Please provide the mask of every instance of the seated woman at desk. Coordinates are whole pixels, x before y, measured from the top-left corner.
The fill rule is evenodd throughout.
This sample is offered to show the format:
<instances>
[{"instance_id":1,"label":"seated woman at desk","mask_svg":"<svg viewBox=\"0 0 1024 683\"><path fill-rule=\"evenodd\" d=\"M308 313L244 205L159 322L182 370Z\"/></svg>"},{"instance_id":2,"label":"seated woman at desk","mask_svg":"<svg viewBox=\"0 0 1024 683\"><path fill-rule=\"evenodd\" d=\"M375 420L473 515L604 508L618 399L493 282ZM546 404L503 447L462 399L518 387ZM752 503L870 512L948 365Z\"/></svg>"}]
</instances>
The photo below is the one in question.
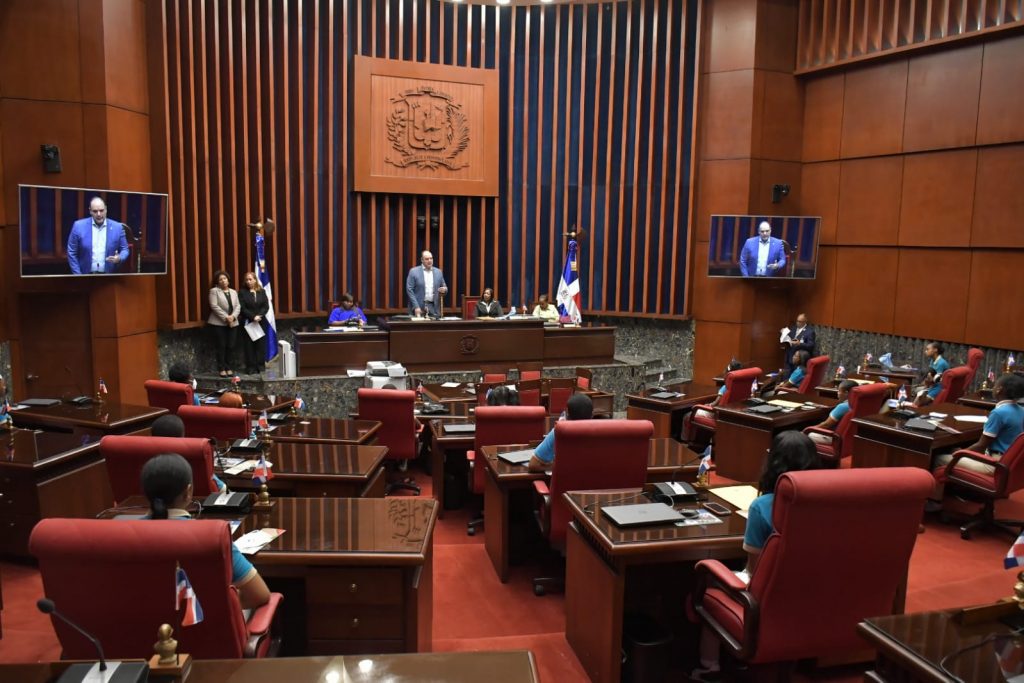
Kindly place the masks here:
<instances>
[{"instance_id":1,"label":"seated woman at desk","mask_svg":"<svg viewBox=\"0 0 1024 683\"><path fill-rule=\"evenodd\" d=\"M810 356L809 352L805 350L800 350L793 354L792 361L794 367L787 379L780 384L778 388L782 390L797 390L806 376L806 366Z\"/></svg>"},{"instance_id":2,"label":"seated woman at desk","mask_svg":"<svg viewBox=\"0 0 1024 683\"><path fill-rule=\"evenodd\" d=\"M500 304L493 296L493 290L490 288L485 288L475 308L476 318L496 318L503 315L503 310Z\"/></svg>"},{"instance_id":3,"label":"seated woman at desk","mask_svg":"<svg viewBox=\"0 0 1024 683\"><path fill-rule=\"evenodd\" d=\"M941 391L941 375L951 367L948 362L942 355L944 350L941 344L937 342L929 342L925 347L925 356L930 359L929 369L923 383L917 390L914 402L915 406L924 406L934 401Z\"/></svg>"},{"instance_id":4,"label":"seated woman at desk","mask_svg":"<svg viewBox=\"0 0 1024 683\"><path fill-rule=\"evenodd\" d=\"M813 442L802 432L793 430L781 432L775 436L758 485L759 494L749 507L742 549L747 553L747 564L744 570L736 573L739 578L748 584L756 569L762 549L774 531L772 520L775 487L778 480L784 473L820 469L821 462ZM691 680L719 680L716 673L720 671L719 641L710 628L704 627L701 632L700 645L700 668L691 672Z\"/></svg>"},{"instance_id":5,"label":"seated woman at desk","mask_svg":"<svg viewBox=\"0 0 1024 683\"><path fill-rule=\"evenodd\" d=\"M546 321L558 322L559 318L559 312L557 308L549 303L548 295L541 294L536 305L533 310L532 315L540 318Z\"/></svg>"},{"instance_id":6,"label":"seated woman at desk","mask_svg":"<svg viewBox=\"0 0 1024 683\"><path fill-rule=\"evenodd\" d=\"M842 381L837 388L837 398L840 402L831 410L827 418L815 427L821 429L834 430L839 423L850 410L848 396L850 391L859 384L853 380L848 379ZM812 433L808 435L814 442L827 444L831 442L829 438L821 434Z\"/></svg>"},{"instance_id":7,"label":"seated woman at desk","mask_svg":"<svg viewBox=\"0 0 1024 683\"><path fill-rule=\"evenodd\" d=\"M143 490L150 504L149 519L192 519L187 508L192 501L193 477L190 465L182 456L175 454L160 454L147 461L142 470L141 479ZM238 591L242 609L251 609L265 604L270 599L270 592L264 581L253 566L231 543L232 563L232 583Z\"/></svg>"},{"instance_id":8,"label":"seated woman at desk","mask_svg":"<svg viewBox=\"0 0 1024 683\"><path fill-rule=\"evenodd\" d=\"M347 292L342 295L339 303L333 309L329 317L329 326L334 327L350 325L357 325L361 327L367 322L367 318L361 308L356 305L353 295Z\"/></svg>"},{"instance_id":9,"label":"seated woman at desk","mask_svg":"<svg viewBox=\"0 0 1024 683\"><path fill-rule=\"evenodd\" d=\"M692 425L692 417L699 417L703 419L709 419L713 418L713 414L706 410L702 409L696 409L693 415L688 415L684 427L683 441L693 440L694 432ZM724 374L727 375L731 372L737 370L742 369L742 363L736 359L732 359L726 368ZM718 390L718 395L712 402L708 404L711 407L718 405L726 390L726 386L724 382ZM686 438L688 434L690 438Z\"/></svg>"},{"instance_id":10,"label":"seated woman at desk","mask_svg":"<svg viewBox=\"0 0 1024 683\"><path fill-rule=\"evenodd\" d=\"M552 428L537 447L528 463L528 469L532 472L543 472L550 469L556 456L555 449L555 429ZM581 393L575 393L567 401L565 415L566 420L593 419L593 403L588 395Z\"/></svg>"}]
</instances>

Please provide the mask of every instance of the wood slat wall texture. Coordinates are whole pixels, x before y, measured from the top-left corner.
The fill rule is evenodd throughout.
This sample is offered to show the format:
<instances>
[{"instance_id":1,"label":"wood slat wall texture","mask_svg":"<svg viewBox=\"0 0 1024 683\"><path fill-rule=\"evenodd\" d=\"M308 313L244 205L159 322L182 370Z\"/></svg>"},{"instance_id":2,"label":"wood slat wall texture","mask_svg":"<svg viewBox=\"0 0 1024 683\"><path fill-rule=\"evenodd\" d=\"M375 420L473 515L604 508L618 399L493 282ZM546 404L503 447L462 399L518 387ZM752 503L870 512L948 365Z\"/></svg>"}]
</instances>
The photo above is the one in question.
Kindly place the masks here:
<instances>
[{"instance_id":1,"label":"wood slat wall texture","mask_svg":"<svg viewBox=\"0 0 1024 683\"><path fill-rule=\"evenodd\" d=\"M797 73L811 72L860 61L884 54L902 52L1003 30L1020 28L1024 21L1024 0L801 0L800 7L797 55Z\"/></svg>"},{"instance_id":2,"label":"wood slat wall texture","mask_svg":"<svg viewBox=\"0 0 1024 683\"><path fill-rule=\"evenodd\" d=\"M251 0L169 0L148 4L153 105L154 184L170 192L170 287L160 294L161 325L182 326L201 322L212 272L222 267L240 277L252 264L251 234L243 226L263 215L275 218L279 231L269 240L268 261L279 316L321 314L342 292L351 291L372 311L405 309L404 278L422 248L431 248L450 285L448 306L491 285L502 303L519 305L556 289L564 257L563 232L575 225L588 231L580 257L585 310L675 317L684 315L697 0L626 0L619 3L498 8L423 0L277 0L270 2ZM350 181L352 118L352 55L498 69L500 80L499 199L353 193Z\"/></svg>"}]
</instances>

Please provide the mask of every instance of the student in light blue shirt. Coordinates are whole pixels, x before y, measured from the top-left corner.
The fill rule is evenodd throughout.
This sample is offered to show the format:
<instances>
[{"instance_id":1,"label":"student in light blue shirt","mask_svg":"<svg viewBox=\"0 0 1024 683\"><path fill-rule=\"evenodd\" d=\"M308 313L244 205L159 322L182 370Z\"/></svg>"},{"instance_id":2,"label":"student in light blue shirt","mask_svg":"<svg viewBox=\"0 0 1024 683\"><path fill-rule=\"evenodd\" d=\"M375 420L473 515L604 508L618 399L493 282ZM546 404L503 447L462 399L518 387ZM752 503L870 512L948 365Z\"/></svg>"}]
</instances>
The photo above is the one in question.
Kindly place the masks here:
<instances>
[{"instance_id":1,"label":"student in light blue shirt","mask_svg":"<svg viewBox=\"0 0 1024 683\"><path fill-rule=\"evenodd\" d=\"M191 371L182 363L176 363L171 365L168 371L168 381L177 383L186 384L192 387L193 391L193 405L201 405L199 396L197 392L197 383Z\"/></svg>"},{"instance_id":2,"label":"student in light blue shirt","mask_svg":"<svg viewBox=\"0 0 1024 683\"><path fill-rule=\"evenodd\" d=\"M792 361L795 366L786 380L781 384L779 388L791 389L798 388L806 376L806 365L810 357L809 351L799 350L793 356Z\"/></svg>"},{"instance_id":3,"label":"student in light blue shirt","mask_svg":"<svg viewBox=\"0 0 1024 683\"><path fill-rule=\"evenodd\" d=\"M941 392L941 375L951 367L948 362L942 355L944 350L942 345L938 342L929 342L925 347L925 356L930 359L928 374L925 379L921 391L919 391L915 400L915 405L922 406L932 402Z\"/></svg>"},{"instance_id":4,"label":"student in light blue shirt","mask_svg":"<svg viewBox=\"0 0 1024 683\"><path fill-rule=\"evenodd\" d=\"M550 468L555 456L555 429L552 428L535 450L528 464L528 470L533 471L545 471ZM592 401L588 395L581 393L575 393L569 399L566 405L566 420L592 419L593 415L593 406Z\"/></svg>"},{"instance_id":5,"label":"student in light blue shirt","mask_svg":"<svg viewBox=\"0 0 1024 683\"><path fill-rule=\"evenodd\" d=\"M162 454L153 457L144 465L141 476L143 490L150 503L149 519L192 519L187 509L192 500L192 470L185 458L177 454ZM232 583L237 589L242 608L251 609L265 604L270 598L269 590L259 573L232 543Z\"/></svg>"},{"instance_id":6,"label":"student in light blue shirt","mask_svg":"<svg viewBox=\"0 0 1024 683\"><path fill-rule=\"evenodd\" d=\"M185 430L183 421L177 416L168 414L160 417L155 420L150 427L150 435L156 437L179 438L185 438ZM218 491L223 492L227 490L226 484L214 474L212 478L213 483Z\"/></svg>"}]
</instances>

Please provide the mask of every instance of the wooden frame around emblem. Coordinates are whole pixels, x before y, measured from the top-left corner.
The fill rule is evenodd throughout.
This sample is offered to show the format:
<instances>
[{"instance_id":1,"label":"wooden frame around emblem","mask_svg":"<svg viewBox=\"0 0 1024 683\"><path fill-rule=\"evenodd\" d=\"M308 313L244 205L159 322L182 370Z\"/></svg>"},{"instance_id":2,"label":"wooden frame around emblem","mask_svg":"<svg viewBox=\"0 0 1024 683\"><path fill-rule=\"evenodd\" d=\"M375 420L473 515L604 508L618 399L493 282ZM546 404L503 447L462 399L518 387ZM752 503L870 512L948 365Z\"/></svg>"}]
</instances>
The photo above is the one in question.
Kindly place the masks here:
<instances>
[{"instance_id":1,"label":"wooden frame around emblem","mask_svg":"<svg viewBox=\"0 0 1024 683\"><path fill-rule=\"evenodd\" d=\"M354 191L441 195L498 196L498 73L493 69L462 67L354 56L353 187Z\"/></svg>"}]
</instances>

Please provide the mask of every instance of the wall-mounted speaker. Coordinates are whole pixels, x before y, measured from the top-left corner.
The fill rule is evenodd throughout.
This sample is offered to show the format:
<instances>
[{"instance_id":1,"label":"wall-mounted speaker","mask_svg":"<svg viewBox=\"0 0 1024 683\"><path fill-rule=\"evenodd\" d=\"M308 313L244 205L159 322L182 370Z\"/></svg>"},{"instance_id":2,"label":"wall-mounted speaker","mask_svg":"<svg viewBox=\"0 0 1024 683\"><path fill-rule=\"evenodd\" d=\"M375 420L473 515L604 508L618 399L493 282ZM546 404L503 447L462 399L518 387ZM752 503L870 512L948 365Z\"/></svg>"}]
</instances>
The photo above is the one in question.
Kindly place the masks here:
<instances>
[{"instance_id":1,"label":"wall-mounted speaker","mask_svg":"<svg viewBox=\"0 0 1024 683\"><path fill-rule=\"evenodd\" d=\"M40 147L44 173L60 173L62 169L61 165L60 150L57 145L43 144Z\"/></svg>"}]
</instances>

